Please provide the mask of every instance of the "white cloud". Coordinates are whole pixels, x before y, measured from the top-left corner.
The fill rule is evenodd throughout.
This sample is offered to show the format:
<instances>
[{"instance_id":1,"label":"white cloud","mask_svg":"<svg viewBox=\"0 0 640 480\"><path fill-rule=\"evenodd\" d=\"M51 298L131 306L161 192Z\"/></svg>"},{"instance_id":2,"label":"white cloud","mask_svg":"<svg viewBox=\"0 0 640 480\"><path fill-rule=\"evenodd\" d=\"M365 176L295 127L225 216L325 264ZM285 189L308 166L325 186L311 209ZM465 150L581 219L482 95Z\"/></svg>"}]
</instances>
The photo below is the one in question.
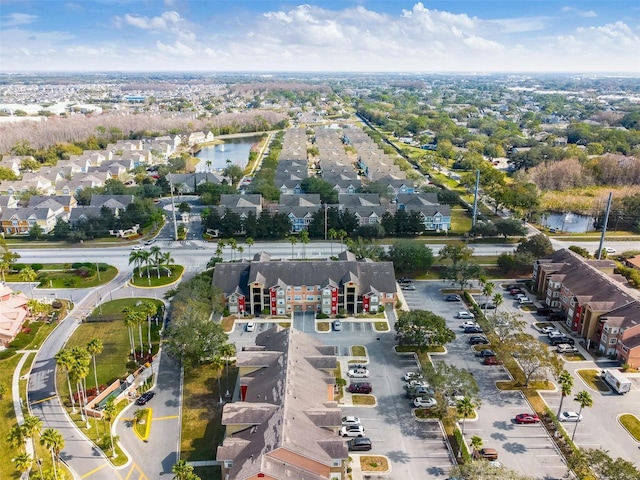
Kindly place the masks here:
<instances>
[{"instance_id":1,"label":"white cloud","mask_svg":"<svg viewBox=\"0 0 640 480\"><path fill-rule=\"evenodd\" d=\"M562 12L567 13L576 13L577 16L588 18L594 18L598 16L596 12L592 10L588 10L586 11L580 10L574 7L570 7L566 6L561 9Z\"/></svg>"},{"instance_id":2,"label":"white cloud","mask_svg":"<svg viewBox=\"0 0 640 480\"><path fill-rule=\"evenodd\" d=\"M3 28L21 25L24 25L32 23L38 19L38 17L34 15L25 14L19 13L12 13L2 17L1 22L3 24Z\"/></svg>"},{"instance_id":3,"label":"white cloud","mask_svg":"<svg viewBox=\"0 0 640 480\"><path fill-rule=\"evenodd\" d=\"M125 24L145 30L167 30L181 23L181 18L179 14L173 10L169 12L164 12L161 16L153 17L140 16L127 14L124 15L124 22Z\"/></svg>"},{"instance_id":4,"label":"white cloud","mask_svg":"<svg viewBox=\"0 0 640 480\"><path fill-rule=\"evenodd\" d=\"M172 46L159 41L156 44L157 49L161 52L169 55L183 57L181 56L192 57L196 57L196 52L192 48L181 42L175 42Z\"/></svg>"}]
</instances>

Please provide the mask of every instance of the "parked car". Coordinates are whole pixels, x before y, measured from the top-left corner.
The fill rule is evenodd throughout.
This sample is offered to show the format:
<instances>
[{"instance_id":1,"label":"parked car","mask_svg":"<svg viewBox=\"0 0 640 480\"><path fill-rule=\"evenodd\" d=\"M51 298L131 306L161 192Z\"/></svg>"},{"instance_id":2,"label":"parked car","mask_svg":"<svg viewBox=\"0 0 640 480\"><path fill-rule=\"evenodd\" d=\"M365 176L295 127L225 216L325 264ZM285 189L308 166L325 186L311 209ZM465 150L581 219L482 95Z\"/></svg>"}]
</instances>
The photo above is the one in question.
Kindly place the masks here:
<instances>
[{"instance_id":1,"label":"parked car","mask_svg":"<svg viewBox=\"0 0 640 480\"><path fill-rule=\"evenodd\" d=\"M552 332L557 331L556 327L548 325L549 326L542 327L540 330L541 333L545 334L549 334Z\"/></svg>"},{"instance_id":2,"label":"parked car","mask_svg":"<svg viewBox=\"0 0 640 480\"><path fill-rule=\"evenodd\" d=\"M370 439L365 437L355 438L350 439L347 443L349 451L368 451L372 449L372 443Z\"/></svg>"},{"instance_id":3,"label":"parked car","mask_svg":"<svg viewBox=\"0 0 640 480\"><path fill-rule=\"evenodd\" d=\"M560 415L558 419L562 422L578 422L582 420L582 415L578 415L578 413L573 411L565 411L560 414Z\"/></svg>"},{"instance_id":4,"label":"parked car","mask_svg":"<svg viewBox=\"0 0 640 480\"><path fill-rule=\"evenodd\" d=\"M552 314L552 309L547 307L539 307L538 309L537 307L536 313L540 315L549 315L551 312Z\"/></svg>"},{"instance_id":5,"label":"parked car","mask_svg":"<svg viewBox=\"0 0 640 480\"><path fill-rule=\"evenodd\" d=\"M435 398L431 397L416 397L413 401L413 405L418 408L430 408L438 404Z\"/></svg>"},{"instance_id":6,"label":"parked car","mask_svg":"<svg viewBox=\"0 0 640 480\"><path fill-rule=\"evenodd\" d=\"M416 289L415 285L411 284L406 284L408 285L403 285L401 288L401 290L416 290Z\"/></svg>"},{"instance_id":7,"label":"parked car","mask_svg":"<svg viewBox=\"0 0 640 480\"><path fill-rule=\"evenodd\" d=\"M245 328L247 332L253 332L255 329L255 322L248 322Z\"/></svg>"},{"instance_id":8,"label":"parked car","mask_svg":"<svg viewBox=\"0 0 640 480\"><path fill-rule=\"evenodd\" d=\"M483 360L483 364L486 365L503 365L503 361L501 360L496 356L490 356L488 357L484 357Z\"/></svg>"},{"instance_id":9,"label":"parked car","mask_svg":"<svg viewBox=\"0 0 640 480\"><path fill-rule=\"evenodd\" d=\"M540 422L540 418L535 414L526 413L522 413L515 416L515 422L518 424L534 424Z\"/></svg>"},{"instance_id":10,"label":"parked car","mask_svg":"<svg viewBox=\"0 0 640 480\"><path fill-rule=\"evenodd\" d=\"M434 395L434 390L427 386L419 386L407 389L406 398L413 399L419 397L429 397Z\"/></svg>"},{"instance_id":11,"label":"parked car","mask_svg":"<svg viewBox=\"0 0 640 480\"><path fill-rule=\"evenodd\" d=\"M342 323L341 321L336 319L332 323L332 327L334 331L341 331L342 329Z\"/></svg>"},{"instance_id":12,"label":"parked car","mask_svg":"<svg viewBox=\"0 0 640 480\"><path fill-rule=\"evenodd\" d=\"M552 312L548 315L547 319L550 321L561 321L565 319L565 315L563 313L559 312Z\"/></svg>"},{"instance_id":13,"label":"parked car","mask_svg":"<svg viewBox=\"0 0 640 480\"><path fill-rule=\"evenodd\" d=\"M155 396L155 392L151 391L147 391L142 394L136 401L136 405L145 405Z\"/></svg>"},{"instance_id":14,"label":"parked car","mask_svg":"<svg viewBox=\"0 0 640 480\"><path fill-rule=\"evenodd\" d=\"M468 334L474 334L483 333L483 332L482 328L478 325L474 325L476 326L470 326L465 328L463 332L463 333Z\"/></svg>"},{"instance_id":15,"label":"parked car","mask_svg":"<svg viewBox=\"0 0 640 480\"><path fill-rule=\"evenodd\" d=\"M353 426L360 425L360 421L359 417L353 416L343 416L342 419L342 426Z\"/></svg>"},{"instance_id":16,"label":"parked car","mask_svg":"<svg viewBox=\"0 0 640 480\"><path fill-rule=\"evenodd\" d=\"M429 387L429 383L422 379L413 379L406 383L402 388L409 389L420 387Z\"/></svg>"},{"instance_id":17,"label":"parked car","mask_svg":"<svg viewBox=\"0 0 640 480\"><path fill-rule=\"evenodd\" d=\"M469 338L468 343L471 345L485 344L489 344L490 343L488 339L484 336L473 336Z\"/></svg>"},{"instance_id":18,"label":"parked car","mask_svg":"<svg viewBox=\"0 0 640 480\"><path fill-rule=\"evenodd\" d=\"M573 345L571 345L566 343L562 343L557 345L557 352L562 354L565 353L574 353L578 352L578 349Z\"/></svg>"},{"instance_id":19,"label":"parked car","mask_svg":"<svg viewBox=\"0 0 640 480\"><path fill-rule=\"evenodd\" d=\"M407 372L403 375L402 379L407 382L411 381L412 380L420 380L424 377L421 373L417 372Z\"/></svg>"},{"instance_id":20,"label":"parked car","mask_svg":"<svg viewBox=\"0 0 640 480\"><path fill-rule=\"evenodd\" d=\"M566 334L557 330L553 330L555 331L552 331L547 334L550 340L551 339L567 336L566 335Z\"/></svg>"},{"instance_id":21,"label":"parked car","mask_svg":"<svg viewBox=\"0 0 640 480\"><path fill-rule=\"evenodd\" d=\"M365 368L354 368L349 370L348 369L347 375L348 377L357 378L368 378L370 374L369 370Z\"/></svg>"},{"instance_id":22,"label":"parked car","mask_svg":"<svg viewBox=\"0 0 640 480\"><path fill-rule=\"evenodd\" d=\"M455 318L462 319L475 319L475 317L472 313L465 311L461 311L456 314Z\"/></svg>"},{"instance_id":23,"label":"parked car","mask_svg":"<svg viewBox=\"0 0 640 480\"><path fill-rule=\"evenodd\" d=\"M366 382L360 382L356 383L351 383L348 388L349 393L353 393L368 394L372 392L372 387L370 383Z\"/></svg>"},{"instance_id":24,"label":"parked car","mask_svg":"<svg viewBox=\"0 0 640 480\"><path fill-rule=\"evenodd\" d=\"M445 297L445 301L448 302L453 302L460 301L460 297L457 295L455 295L451 294L453 295L448 295Z\"/></svg>"},{"instance_id":25,"label":"parked car","mask_svg":"<svg viewBox=\"0 0 640 480\"><path fill-rule=\"evenodd\" d=\"M412 283L412 279L407 277L402 277L397 280L399 284L407 284Z\"/></svg>"},{"instance_id":26,"label":"parked car","mask_svg":"<svg viewBox=\"0 0 640 480\"><path fill-rule=\"evenodd\" d=\"M473 452L473 456L475 459L496 460L497 460L498 456L498 454L496 450L492 448L482 448Z\"/></svg>"},{"instance_id":27,"label":"parked car","mask_svg":"<svg viewBox=\"0 0 640 480\"><path fill-rule=\"evenodd\" d=\"M575 344L575 339L572 338L564 335L556 337L550 338L549 343L550 341L550 345L555 346L562 344L566 344L573 345Z\"/></svg>"},{"instance_id":28,"label":"parked car","mask_svg":"<svg viewBox=\"0 0 640 480\"><path fill-rule=\"evenodd\" d=\"M522 290L519 288L514 288L510 290L509 289L509 293L514 296L518 294L524 294L523 290Z\"/></svg>"},{"instance_id":29,"label":"parked car","mask_svg":"<svg viewBox=\"0 0 640 480\"><path fill-rule=\"evenodd\" d=\"M339 434L343 437L363 437L365 432L364 427L360 425L352 425L348 426L342 426Z\"/></svg>"},{"instance_id":30,"label":"parked car","mask_svg":"<svg viewBox=\"0 0 640 480\"><path fill-rule=\"evenodd\" d=\"M496 356L496 353L492 350L488 349L484 349L475 353L476 356L479 357L492 357Z\"/></svg>"},{"instance_id":31,"label":"parked car","mask_svg":"<svg viewBox=\"0 0 640 480\"><path fill-rule=\"evenodd\" d=\"M496 309L496 305L492 303L481 303L480 305L479 303L479 308L483 309L484 310Z\"/></svg>"},{"instance_id":32,"label":"parked car","mask_svg":"<svg viewBox=\"0 0 640 480\"><path fill-rule=\"evenodd\" d=\"M517 302L521 305L529 305L535 303L531 299L525 296L524 297L520 297Z\"/></svg>"},{"instance_id":33,"label":"parked car","mask_svg":"<svg viewBox=\"0 0 640 480\"><path fill-rule=\"evenodd\" d=\"M467 321L463 322L460 326L460 328L464 329L468 327L480 326L478 324L478 323L472 320L471 321Z\"/></svg>"}]
</instances>

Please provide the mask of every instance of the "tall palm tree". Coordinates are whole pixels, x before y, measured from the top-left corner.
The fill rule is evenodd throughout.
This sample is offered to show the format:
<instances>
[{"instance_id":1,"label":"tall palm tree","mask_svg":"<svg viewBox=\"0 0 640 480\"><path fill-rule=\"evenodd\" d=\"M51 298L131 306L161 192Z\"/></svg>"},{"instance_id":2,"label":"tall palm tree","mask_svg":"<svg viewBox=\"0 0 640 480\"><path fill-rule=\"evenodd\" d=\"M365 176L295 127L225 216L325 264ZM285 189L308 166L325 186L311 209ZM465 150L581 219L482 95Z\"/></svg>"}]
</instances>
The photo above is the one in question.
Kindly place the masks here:
<instances>
[{"instance_id":1,"label":"tall palm tree","mask_svg":"<svg viewBox=\"0 0 640 480\"><path fill-rule=\"evenodd\" d=\"M244 247L240 245L240 246L237 247L238 252L240 255L240 259L242 262L243 258Z\"/></svg>"},{"instance_id":2,"label":"tall palm tree","mask_svg":"<svg viewBox=\"0 0 640 480\"><path fill-rule=\"evenodd\" d=\"M167 277L171 277L172 273L170 267L170 265L175 264L175 260L171 257L171 253L169 252L165 252L161 257L161 265L163 265L167 272Z\"/></svg>"},{"instance_id":3,"label":"tall palm tree","mask_svg":"<svg viewBox=\"0 0 640 480\"><path fill-rule=\"evenodd\" d=\"M299 235L299 239L302 244L302 256L304 260L306 257L306 245L310 243L310 241L309 234L307 230L301 230L301 231Z\"/></svg>"},{"instance_id":4,"label":"tall palm tree","mask_svg":"<svg viewBox=\"0 0 640 480\"><path fill-rule=\"evenodd\" d=\"M484 297L484 303L485 309L486 311L486 306L488 299L492 294L494 290L495 286L493 283L488 281L484 278L483 277L480 281L482 285L482 294Z\"/></svg>"},{"instance_id":5,"label":"tall palm tree","mask_svg":"<svg viewBox=\"0 0 640 480\"><path fill-rule=\"evenodd\" d=\"M482 438L476 435L474 435L471 440L471 444L473 451L475 451L479 449L482 446L483 442Z\"/></svg>"},{"instance_id":6,"label":"tall palm tree","mask_svg":"<svg viewBox=\"0 0 640 480\"><path fill-rule=\"evenodd\" d=\"M252 237L248 237L245 239L245 243L248 247L248 252L249 260L251 260L251 248L254 244L255 243L253 238Z\"/></svg>"},{"instance_id":7,"label":"tall palm tree","mask_svg":"<svg viewBox=\"0 0 640 480\"><path fill-rule=\"evenodd\" d=\"M43 424L42 420L38 417L30 415L26 415L24 419L22 427L25 436L32 441L36 438L35 437L40 435L42 431ZM37 452L34 447L34 459L37 463L40 470L40 462L38 461Z\"/></svg>"},{"instance_id":8,"label":"tall palm tree","mask_svg":"<svg viewBox=\"0 0 640 480\"><path fill-rule=\"evenodd\" d=\"M466 418L471 417L474 413L475 405L471 398L465 396L463 399L459 400L456 404L456 411L458 415L462 416L463 420L461 432L464 437L464 433Z\"/></svg>"},{"instance_id":9,"label":"tall palm tree","mask_svg":"<svg viewBox=\"0 0 640 480\"><path fill-rule=\"evenodd\" d=\"M217 244L217 247L216 252L217 256L222 257L223 252L225 247L226 247L226 243L222 240L219 240Z\"/></svg>"},{"instance_id":10,"label":"tall palm tree","mask_svg":"<svg viewBox=\"0 0 640 480\"><path fill-rule=\"evenodd\" d=\"M157 277L159 280L160 276L160 270L162 253L160 247L156 246L152 246L149 253L153 259L153 263L157 271Z\"/></svg>"},{"instance_id":11,"label":"tall palm tree","mask_svg":"<svg viewBox=\"0 0 640 480\"><path fill-rule=\"evenodd\" d=\"M31 456L27 453L19 453L18 455L11 459L11 461L14 465L17 470L23 474L28 472L33 464L33 460Z\"/></svg>"},{"instance_id":12,"label":"tall palm tree","mask_svg":"<svg viewBox=\"0 0 640 480\"><path fill-rule=\"evenodd\" d=\"M86 420L88 425L88 420L85 415L84 410L87 404L87 400L84 381L88 375L90 370L91 356L85 348L77 346L71 348L71 354L74 360L71 375L76 382L76 390L77 390L80 407L80 411L82 420Z\"/></svg>"},{"instance_id":13,"label":"tall palm tree","mask_svg":"<svg viewBox=\"0 0 640 480\"><path fill-rule=\"evenodd\" d=\"M135 346L133 336L133 327L136 323L132 314L133 310L129 307L125 307L123 310L124 318L124 323L128 331L130 347L130 354L135 357Z\"/></svg>"},{"instance_id":14,"label":"tall palm tree","mask_svg":"<svg viewBox=\"0 0 640 480\"><path fill-rule=\"evenodd\" d=\"M332 228L328 230L328 237L330 241L331 255L332 257L333 255L333 239L334 241L337 237L338 239L338 233L336 229Z\"/></svg>"},{"instance_id":15,"label":"tall palm tree","mask_svg":"<svg viewBox=\"0 0 640 480\"><path fill-rule=\"evenodd\" d=\"M152 354L151 330L151 319L157 312L157 305L150 301L144 301L142 304L142 310L146 317L148 326L148 354Z\"/></svg>"},{"instance_id":16,"label":"tall palm tree","mask_svg":"<svg viewBox=\"0 0 640 480\"><path fill-rule=\"evenodd\" d=\"M578 420L581 416L581 413L584 408L589 408L593 406L593 399L588 391L579 391L573 399L579 403L580 407L578 414ZM579 424L579 420L575 424L571 440L573 441L574 439L578 424Z\"/></svg>"},{"instance_id":17,"label":"tall palm tree","mask_svg":"<svg viewBox=\"0 0 640 480\"><path fill-rule=\"evenodd\" d=\"M67 378L69 394L70 396L72 407L72 413L76 413L76 409L75 402L71 385L70 374L73 367L74 361L73 357L69 349L61 349L56 353L55 358L58 364L61 368L65 370Z\"/></svg>"},{"instance_id":18,"label":"tall palm tree","mask_svg":"<svg viewBox=\"0 0 640 480\"><path fill-rule=\"evenodd\" d=\"M343 242L344 238L346 238L348 234L345 230L341 229L337 231L337 236L340 240L341 244L341 252L343 248Z\"/></svg>"},{"instance_id":19,"label":"tall palm tree","mask_svg":"<svg viewBox=\"0 0 640 480\"><path fill-rule=\"evenodd\" d=\"M5 274L11 269L11 265L12 265L10 261L2 259L1 261L0 259L0 272L2 276L2 279L3 283L6 283L6 279Z\"/></svg>"},{"instance_id":20,"label":"tall palm tree","mask_svg":"<svg viewBox=\"0 0 640 480\"><path fill-rule=\"evenodd\" d=\"M561 400L559 406L558 411L556 416L560 417L559 416L562 410L563 402L564 398L570 394L573 386L574 380L569 371L563 370L558 377L558 382L560 386L561 392Z\"/></svg>"},{"instance_id":21,"label":"tall palm tree","mask_svg":"<svg viewBox=\"0 0 640 480\"><path fill-rule=\"evenodd\" d=\"M229 247L232 253L232 259L234 262L236 258L235 256L235 252L237 248L237 242L235 238L232 238L228 240L227 244Z\"/></svg>"},{"instance_id":22,"label":"tall palm tree","mask_svg":"<svg viewBox=\"0 0 640 480\"><path fill-rule=\"evenodd\" d=\"M100 393L99 389L99 385L97 376L96 359L96 355L102 352L103 348L103 342L98 338L92 338L87 345L87 351L91 356L93 363L94 376L96 391L96 396Z\"/></svg>"},{"instance_id":23,"label":"tall palm tree","mask_svg":"<svg viewBox=\"0 0 640 480\"><path fill-rule=\"evenodd\" d=\"M117 454L115 448L115 442L113 437L112 428L112 422L115 417L117 411L113 397L110 397L105 404L102 411L103 417L108 423L108 428L111 441L112 457L116 458Z\"/></svg>"},{"instance_id":24,"label":"tall palm tree","mask_svg":"<svg viewBox=\"0 0 640 480\"><path fill-rule=\"evenodd\" d=\"M217 370L217 376L219 395L219 403L223 403L220 381L221 372L222 368L225 364L224 360L219 356L215 356L211 361L211 365L213 369Z\"/></svg>"},{"instance_id":25,"label":"tall palm tree","mask_svg":"<svg viewBox=\"0 0 640 480\"><path fill-rule=\"evenodd\" d=\"M190 465L184 460L180 460L175 464L174 464L172 468L172 472L174 475L174 480L189 480L194 472L194 467Z\"/></svg>"},{"instance_id":26,"label":"tall palm tree","mask_svg":"<svg viewBox=\"0 0 640 480\"><path fill-rule=\"evenodd\" d=\"M220 348L220 355L224 358L225 362L226 378L226 395L230 394L229 393L229 379L228 374L230 357L234 355L236 351L235 345L231 343L224 343Z\"/></svg>"},{"instance_id":27,"label":"tall palm tree","mask_svg":"<svg viewBox=\"0 0 640 480\"><path fill-rule=\"evenodd\" d=\"M291 244L291 246L292 252L291 250L292 256L291 254L292 261L294 258L294 245L297 244L297 238L295 235L291 234L288 237L289 240Z\"/></svg>"},{"instance_id":28,"label":"tall palm tree","mask_svg":"<svg viewBox=\"0 0 640 480\"><path fill-rule=\"evenodd\" d=\"M30 287L32 297L33 299L33 287L32 282L34 282L37 277L37 274L31 267L27 266L20 271L19 276L20 280L24 282L28 282Z\"/></svg>"},{"instance_id":29,"label":"tall palm tree","mask_svg":"<svg viewBox=\"0 0 640 480\"><path fill-rule=\"evenodd\" d=\"M146 274L148 281L148 283L149 287L151 283L150 278L150 272L151 268L153 265L153 260L151 254L151 252L145 250L141 250L140 253L141 253L142 261L146 266Z\"/></svg>"},{"instance_id":30,"label":"tall palm tree","mask_svg":"<svg viewBox=\"0 0 640 480\"><path fill-rule=\"evenodd\" d=\"M53 465L54 469L54 478L58 479L57 478L57 464L59 461L59 455L65 444L64 439L60 432L52 428L47 428L49 429L44 430L41 436L40 440L40 444L44 446L51 452Z\"/></svg>"},{"instance_id":31,"label":"tall palm tree","mask_svg":"<svg viewBox=\"0 0 640 480\"><path fill-rule=\"evenodd\" d=\"M133 250L129 256L129 260L128 264L130 265L133 263L136 267L138 269L139 277L142 277L142 264L144 260L146 253L142 250Z\"/></svg>"},{"instance_id":32,"label":"tall palm tree","mask_svg":"<svg viewBox=\"0 0 640 480\"><path fill-rule=\"evenodd\" d=\"M496 313L498 308L498 307L504 303L504 298L502 294L498 293L496 293L492 298L492 302L496 307Z\"/></svg>"}]
</instances>

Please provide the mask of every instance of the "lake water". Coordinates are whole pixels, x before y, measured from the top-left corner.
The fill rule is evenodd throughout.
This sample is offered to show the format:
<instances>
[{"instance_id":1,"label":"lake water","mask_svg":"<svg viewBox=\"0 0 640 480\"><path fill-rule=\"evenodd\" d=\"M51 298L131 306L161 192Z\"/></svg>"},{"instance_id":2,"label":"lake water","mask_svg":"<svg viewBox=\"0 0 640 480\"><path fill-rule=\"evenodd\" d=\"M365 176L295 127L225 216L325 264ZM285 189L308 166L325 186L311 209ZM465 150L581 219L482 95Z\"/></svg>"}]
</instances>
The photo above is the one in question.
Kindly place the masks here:
<instances>
[{"instance_id":1,"label":"lake water","mask_svg":"<svg viewBox=\"0 0 640 480\"><path fill-rule=\"evenodd\" d=\"M585 216L572 213L556 213L545 216L541 223L551 229L573 233L583 233L591 231L595 231L594 222L596 217Z\"/></svg>"},{"instance_id":2,"label":"lake water","mask_svg":"<svg viewBox=\"0 0 640 480\"><path fill-rule=\"evenodd\" d=\"M227 166L227 160L231 160L231 163L239 166L244 169L248 163L249 155L252 146L260 140L260 136L252 136L225 140L225 143L219 145L203 147L195 156L201 161L196 165L196 172L203 172L217 170L224 170ZM211 165L206 165L209 160Z\"/></svg>"}]
</instances>

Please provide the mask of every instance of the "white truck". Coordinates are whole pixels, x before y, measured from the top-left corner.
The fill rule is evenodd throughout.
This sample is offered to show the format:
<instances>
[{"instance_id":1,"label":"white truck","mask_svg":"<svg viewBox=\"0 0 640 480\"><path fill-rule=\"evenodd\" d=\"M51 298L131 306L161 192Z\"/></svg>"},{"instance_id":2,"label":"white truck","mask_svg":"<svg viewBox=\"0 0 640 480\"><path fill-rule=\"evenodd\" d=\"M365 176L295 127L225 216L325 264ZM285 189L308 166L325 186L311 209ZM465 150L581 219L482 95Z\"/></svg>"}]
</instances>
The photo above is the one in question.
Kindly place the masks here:
<instances>
[{"instance_id":1,"label":"white truck","mask_svg":"<svg viewBox=\"0 0 640 480\"><path fill-rule=\"evenodd\" d=\"M620 371L615 369L605 370L602 375L603 380L608 384L619 394L624 394L630 391L631 387L631 381L623 375Z\"/></svg>"}]
</instances>

